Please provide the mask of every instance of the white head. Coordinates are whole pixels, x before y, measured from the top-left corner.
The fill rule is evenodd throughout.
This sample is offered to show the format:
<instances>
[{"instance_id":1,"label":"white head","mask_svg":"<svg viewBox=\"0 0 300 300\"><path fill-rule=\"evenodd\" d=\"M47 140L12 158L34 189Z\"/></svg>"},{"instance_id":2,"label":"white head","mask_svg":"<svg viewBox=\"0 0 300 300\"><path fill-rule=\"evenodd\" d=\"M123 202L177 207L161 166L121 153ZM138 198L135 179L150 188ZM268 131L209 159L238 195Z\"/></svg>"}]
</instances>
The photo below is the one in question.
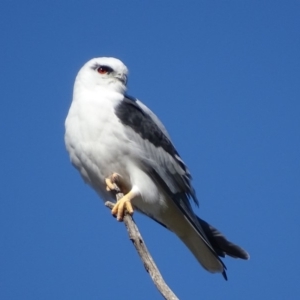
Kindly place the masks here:
<instances>
[{"instance_id":1,"label":"white head","mask_svg":"<svg viewBox=\"0 0 300 300\"><path fill-rule=\"evenodd\" d=\"M100 57L92 59L85 64L80 70L77 76L76 81L78 81L89 89L100 88L98 87L112 90L118 92L124 93L126 89L127 78L128 70L126 66L118 59L111 57Z\"/></svg>"}]
</instances>

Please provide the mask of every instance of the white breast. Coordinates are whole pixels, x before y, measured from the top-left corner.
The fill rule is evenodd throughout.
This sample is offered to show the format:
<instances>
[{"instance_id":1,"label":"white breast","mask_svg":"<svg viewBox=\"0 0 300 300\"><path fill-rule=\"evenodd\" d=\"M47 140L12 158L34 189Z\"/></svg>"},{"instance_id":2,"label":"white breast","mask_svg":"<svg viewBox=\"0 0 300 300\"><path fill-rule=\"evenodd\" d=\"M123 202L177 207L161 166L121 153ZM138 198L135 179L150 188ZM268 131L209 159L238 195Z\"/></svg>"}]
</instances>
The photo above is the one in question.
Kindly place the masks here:
<instances>
[{"instance_id":1,"label":"white breast","mask_svg":"<svg viewBox=\"0 0 300 300\"><path fill-rule=\"evenodd\" d=\"M83 88L74 92L74 98L65 123L66 128L65 139L66 146L73 164L80 172L85 181L91 185L101 194L105 191L104 180L114 172L118 172L122 173L126 172L125 162L127 161L128 150L126 146L128 144L128 140L124 133L122 124L119 121L114 112L114 106L124 98L122 94L109 91L88 91Z\"/></svg>"}]
</instances>

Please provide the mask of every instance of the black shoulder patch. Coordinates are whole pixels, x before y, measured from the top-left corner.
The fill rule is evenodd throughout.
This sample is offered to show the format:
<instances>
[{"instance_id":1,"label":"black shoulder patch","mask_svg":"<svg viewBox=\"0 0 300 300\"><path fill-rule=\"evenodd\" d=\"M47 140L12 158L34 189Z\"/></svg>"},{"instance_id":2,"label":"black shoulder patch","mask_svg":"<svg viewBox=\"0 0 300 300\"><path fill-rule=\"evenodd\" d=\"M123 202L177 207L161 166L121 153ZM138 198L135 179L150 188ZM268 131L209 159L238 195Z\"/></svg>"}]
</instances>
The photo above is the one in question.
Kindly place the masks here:
<instances>
[{"instance_id":1,"label":"black shoulder patch","mask_svg":"<svg viewBox=\"0 0 300 300\"><path fill-rule=\"evenodd\" d=\"M148 141L157 147L161 147L172 156L177 155L179 156L174 146L148 114L142 110L140 106L136 103L136 99L132 97L126 96L115 109L115 113L122 123L123 125L131 127L132 129L144 139Z\"/></svg>"},{"instance_id":2,"label":"black shoulder patch","mask_svg":"<svg viewBox=\"0 0 300 300\"><path fill-rule=\"evenodd\" d=\"M131 100L131 101L135 102L138 100L136 98L129 95L125 95L125 99Z\"/></svg>"}]
</instances>

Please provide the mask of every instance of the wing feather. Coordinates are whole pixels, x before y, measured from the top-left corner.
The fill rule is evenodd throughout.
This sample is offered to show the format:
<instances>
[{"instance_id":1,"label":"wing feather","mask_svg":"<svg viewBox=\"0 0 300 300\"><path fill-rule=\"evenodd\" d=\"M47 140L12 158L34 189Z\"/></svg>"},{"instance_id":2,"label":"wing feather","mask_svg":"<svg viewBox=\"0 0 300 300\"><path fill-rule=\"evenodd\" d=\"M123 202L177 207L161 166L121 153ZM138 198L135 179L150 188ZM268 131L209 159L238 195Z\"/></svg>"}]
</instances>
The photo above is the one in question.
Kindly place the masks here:
<instances>
[{"instance_id":1,"label":"wing feather","mask_svg":"<svg viewBox=\"0 0 300 300\"><path fill-rule=\"evenodd\" d=\"M148 170L154 169L159 177L163 178L168 187L173 194L182 193L186 194L185 200L189 202L191 198L198 206L198 201L196 197L195 192L191 184L191 176L189 170L180 157L171 140L165 128L153 112L138 100L134 98L126 96L122 102L115 108L115 112L125 127L125 131L130 140L135 142L136 144L141 150L142 157L140 157Z\"/></svg>"}]
</instances>

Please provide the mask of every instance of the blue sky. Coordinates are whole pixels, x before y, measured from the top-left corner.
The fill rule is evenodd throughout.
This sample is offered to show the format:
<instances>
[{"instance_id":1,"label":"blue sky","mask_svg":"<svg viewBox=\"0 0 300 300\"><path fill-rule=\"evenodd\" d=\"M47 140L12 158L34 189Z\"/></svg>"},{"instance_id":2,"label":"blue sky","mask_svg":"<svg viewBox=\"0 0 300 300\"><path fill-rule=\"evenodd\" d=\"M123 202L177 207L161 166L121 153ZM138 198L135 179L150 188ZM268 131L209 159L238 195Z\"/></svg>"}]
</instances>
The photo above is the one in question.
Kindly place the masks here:
<instances>
[{"instance_id":1,"label":"blue sky","mask_svg":"<svg viewBox=\"0 0 300 300\"><path fill-rule=\"evenodd\" d=\"M71 101L74 78L80 67L89 59L99 56L114 56L123 60L130 70L128 94L139 98L159 116L166 126L179 152L190 169L200 203L197 213L221 230L228 238L246 248L252 257L248 262L225 258L229 279L226 283L220 275L212 275L203 270L185 247L173 234L141 215L134 216L146 242L165 279L180 299L298 299L300 293L299 278L300 263L297 254L300 244L299 234L300 188L300 58L300 3L296 1L89 1L1 1L0 5L1 47L1 86L0 133L1 137L0 176L1 183L0 196L0 299L161 299L128 238L124 226L114 219L93 190L83 183L77 171L71 166L63 141L64 121Z\"/></svg>"}]
</instances>

